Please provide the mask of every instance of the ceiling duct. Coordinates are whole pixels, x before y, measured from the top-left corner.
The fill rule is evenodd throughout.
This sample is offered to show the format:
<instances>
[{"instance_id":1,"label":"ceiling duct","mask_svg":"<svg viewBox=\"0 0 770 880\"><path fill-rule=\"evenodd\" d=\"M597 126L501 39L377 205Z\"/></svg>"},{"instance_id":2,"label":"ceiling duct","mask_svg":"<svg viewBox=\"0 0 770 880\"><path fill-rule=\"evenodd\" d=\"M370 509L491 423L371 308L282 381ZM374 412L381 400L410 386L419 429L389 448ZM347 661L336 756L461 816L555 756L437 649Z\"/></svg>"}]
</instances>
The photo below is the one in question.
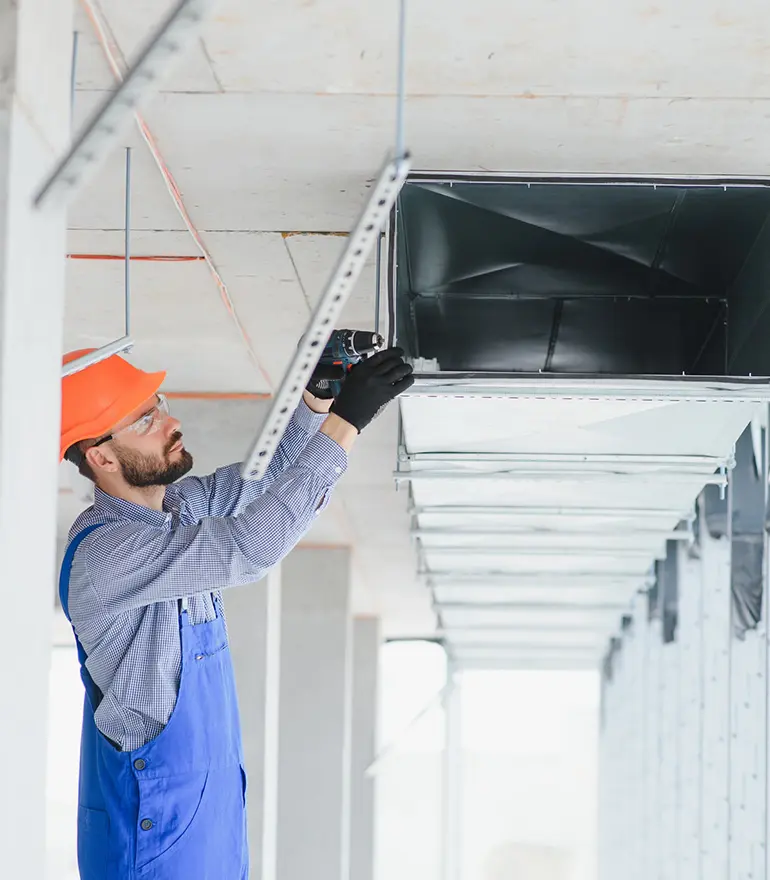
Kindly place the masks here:
<instances>
[{"instance_id":1,"label":"ceiling duct","mask_svg":"<svg viewBox=\"0 0 770 880\"><path fill-rule=\"evenodd\" d=\"M415 357L437 360L443 371L672 376L770 375L770 348L764 343L770 331L770 188L766 182L675 180L502 179L493 181L412 176L399 198L395 310L399 341Z\"/></svg>"},{"instance_id":2,"label":"ceiling duct","mask_svg":"<svg viewBox=\"0 0 770 880\"><path fill-rule=\"evenodd\" d=\"M408 484L421 574L432 591L440 627L456 657L468 657L467 634L482 614L485 622L483 662L545 664L570 656L575 644L598 660L633 593L647 586L672 537L689 541L695 500L705 486L723 495L737 440L770 389L770 229L770 187L765 180L505 176L421 172L409 176L391 218L389 245L390 333L414 360L417 382L400 400L401 432L396 478ZM536 600L541 587L543 601L525 614L517 602ZM575 601L586 605L573 627Z\"/></svg>"}]
</instances>

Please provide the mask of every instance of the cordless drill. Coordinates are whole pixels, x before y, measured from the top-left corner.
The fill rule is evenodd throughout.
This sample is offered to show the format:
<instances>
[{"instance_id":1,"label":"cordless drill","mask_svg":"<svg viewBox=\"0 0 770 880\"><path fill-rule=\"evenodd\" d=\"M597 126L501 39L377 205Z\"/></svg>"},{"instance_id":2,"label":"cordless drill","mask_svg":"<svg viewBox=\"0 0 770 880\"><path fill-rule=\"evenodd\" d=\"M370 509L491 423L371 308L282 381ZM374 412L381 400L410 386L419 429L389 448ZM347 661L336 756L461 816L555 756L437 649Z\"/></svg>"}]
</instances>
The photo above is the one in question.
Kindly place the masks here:
<instances>
[{"instance_id":1,"label":"cordless drill","mask_svg":"<svg viewBox=\"0 0 770 880\"><path fill-rule=\"evenodd\" d=\"M381 349L384 342L383 338L378 334L366 331L341 329L332 331L317 364L327 366L340 366L347 372L356 364L364 358ZM336 397L340 392L343 381L334 379L319 379L317 383L320 390L329 392L329 396Z\"/></svg>"}]
</instances>

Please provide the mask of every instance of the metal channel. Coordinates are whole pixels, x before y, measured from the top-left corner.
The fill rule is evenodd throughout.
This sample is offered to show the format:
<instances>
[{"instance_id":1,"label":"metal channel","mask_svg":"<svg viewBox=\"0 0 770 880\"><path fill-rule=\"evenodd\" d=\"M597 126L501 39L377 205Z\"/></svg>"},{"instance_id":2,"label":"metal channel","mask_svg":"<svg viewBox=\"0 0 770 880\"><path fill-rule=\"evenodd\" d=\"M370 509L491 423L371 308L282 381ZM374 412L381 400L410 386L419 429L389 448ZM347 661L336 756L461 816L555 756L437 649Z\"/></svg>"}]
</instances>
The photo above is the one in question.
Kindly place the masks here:
<instances>
[{"instance_id":1,"label":"metal channel","mask_svg":"<svg viewBox=\"0 0 770 880\"><path fill-rule=\"evenodd\" d=\"M413 505L408 510L409 515L418 516L423 514L458 515L466 516L485 515L498 517L519 518L527 519L538 516L600 517L627 518L664 519L676 516L683 518L694 518L694 510L689 510L685 516L679 509L663 508L654 509L650 508L572 507L557 506L551 507L460 505Z\"/></svg>"},{"instance_id":2,"label":"metal channel","mask_svg":"<svg viewBox=\"0 0 770 880\"><path fill-rule=\"evenodd\" d=\"M351 293L384 223L403 185L409 170L410 160L408 156L401 158L387 158L370 193L369 199L346 242L340 258L312 315L304 335L292 359L263 424L241 468L242 478L256 481L264 475L292 414L299 402L325 343Z\"/></svg>"},{"instance_id":3,"label":"metal channel","mask_svg":"<svg viewBox=\"0 0 770 880\"><path fill-rule=\"evenodd\" d=\"M480 471L443 470L421 470L411 471L397 470L392 473L392 478L398 482L437 480L476 481L494 479L499 481L567 479L587 483L606 482L609 476L616 483L623 483L645 482L652 474L660 483L666 480L676 482L697 476L704 485L727 486L726 473L704 474L697 472L684 472L661 470L630 472L610 469L588 471L577 468L571 469L526 469L516 470L499 468Z\"/></svg>"},{"instance_id":4,"label":"metal channel","mask_svg":"<svg viewBox=\"0 0 770 880\"><path fill-rule=\"evenodd\" d=\"M770 377L648 376L625 376L615 375L609 378L600 374L571 374L567 377L553 374L446 372L442 373L415 373L415 384L403 394L403 398L426 397L452 397L547 398L551 397L561 399L605 398L623 400L628 398L669 402L695 400L699 401L732 402L739 400L761 403L770 399Z\"/></svg>"},{"instance_id":5,"label":"metal channel","mask_svg":"<svg viewBox=\"0 0 770 880\"><path fill-rule=\"evenodd\" d=\"M677 540L688 541L692 540L692 535L689 531L679 530L626 528L613 530L609 529L577 531L552 528L547 529L539 527L524 528L494 529L427 529L417 528L410 530L410 535L414 538L423 540L426 549L440 549L446 545L441 544L425 543L424 539L437 539L451 542L450 546L456 546L458 539L471 538L487 539L494 538L530 538L534 536L552 538L573 538L577 539L592 538L621 538L625 536L638 536L652 540ZM475 550L488 546L483 543L469 545ZM583 544L575 544L576 548L583 549ZM511 542L510 547L515 548L518 544ZM613 546L614 551L620 549Z\"/></svg>"},{"instance_id":6,"label":"metal channel","mask_svg":"<svg viewBox=\"0 0 770 880\"><path fill-rule=\"evenodd\" d=\"M581 172L564 175L546 175L541 172L500 172L420 169L410 173L408 183L452 184L457 183L498 183L530 185L582 185L586 184L612 186L670 186L680 188L696 187L735 188L753 188L770 186L770 176L754 176L692 175L687 176L634 173L608 175L601 172Z\"/></svg>"},{"instance_id":7,"label":"metal channel","mask_svg":"<svg viewBox=\"0 0 770 880\"><path fill-rule=\"evenodd\" d=\"M129 337L123 337L99 348L90 353L68 363L62 367L62 378L78 372L113 355L129 350L134 344L133 339Z\"/></svg>"},{"instance_id":8,"label":"metal channel","mask_svg":"<svg viewBox=\"0 0 770 880\"><path fill-rule=\"evenodd\" d=\"M503 571L457 570L449 571L423 571L418 574L431 581L434 586L481 586L526 587L532 589L542 586L571 588L572 587L604 587L622 589L649 586L653 581L652 574L644 575L631 571L623 573L582 571L578 570L573 573L516 574Z\"/></svg>"}]
</instances>

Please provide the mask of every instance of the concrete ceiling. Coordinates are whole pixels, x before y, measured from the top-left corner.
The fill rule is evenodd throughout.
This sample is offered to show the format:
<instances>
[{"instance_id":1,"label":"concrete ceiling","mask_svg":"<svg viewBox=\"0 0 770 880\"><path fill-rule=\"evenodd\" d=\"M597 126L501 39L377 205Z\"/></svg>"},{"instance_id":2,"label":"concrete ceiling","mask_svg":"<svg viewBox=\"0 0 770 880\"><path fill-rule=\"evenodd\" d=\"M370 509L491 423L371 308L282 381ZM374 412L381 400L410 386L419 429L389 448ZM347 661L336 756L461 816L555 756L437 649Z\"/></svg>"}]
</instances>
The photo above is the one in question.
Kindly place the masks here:
<instances>
[{"instance_id":1,"label":"concrete ceiling","mask_svg":"<svg viewBox=\"0 0 770 880\"><path fill-rule=\"evenodd\" d=\"M176 403L202 470L244 455L264 403L223 397L235 392L262 396L275 389L342 244L339 234L349 230L385 152L393 141L397 5L305 0L221 0L196 45L173 71L143 113L188 210L222 278L260 363L256 366L203 260L132 262L133 357L144 367L168 369L167 389L189 395ZM645 2L528 0L512 5L495 0L474 2L409 1L406 136L418 168L471 170L763 174L770 131L770 23L760 0L738 0L730 10L715 0L683 0L674 7ZM408 535L405 492L396 492L391 476L397 450L394 406L364 434L334 502L307 540L350 544L355 548L356 610L383 613L387 635L432 633L434 622L427 591L416 579L416 559ZM121 52L128 60L172 4L166 0L77 4L75 27L79 33L75 118L80 124L114 81L85 6L101 12ZM121 143L133 147L132 251L136 256L201 256L137 130ZM103 343L122 333L122 263L116 259L69 259L65 349ZM124 154L117 148L70 209L68 250L73 256L122 254ZM371 260L343 316L343 324L368 329L374 322L374 268ZM66 492L62 497L62 531L82 502Z\"/></svg>"}]
</instances>

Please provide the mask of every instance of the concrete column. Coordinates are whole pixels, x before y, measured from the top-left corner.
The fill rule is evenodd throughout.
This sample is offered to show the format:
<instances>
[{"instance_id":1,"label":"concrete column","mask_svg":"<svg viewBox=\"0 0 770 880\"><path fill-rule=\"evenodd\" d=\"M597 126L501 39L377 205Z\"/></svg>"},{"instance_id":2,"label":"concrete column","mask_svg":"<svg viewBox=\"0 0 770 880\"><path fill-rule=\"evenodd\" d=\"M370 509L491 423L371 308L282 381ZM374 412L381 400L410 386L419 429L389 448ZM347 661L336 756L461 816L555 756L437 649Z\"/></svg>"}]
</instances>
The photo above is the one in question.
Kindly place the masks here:
<instances>
[{"instance_id":1,"label":"concrete column","mask_svg":"<svg viewBox=\"0 0 770 880\"><path fill-rule=\"evenodd\" d=\"M445 721L445 735L443 759L442 798L443 813L442 818L442 880L461 880L463 873L463 754L462 731L462 675L450 662L447 672L447 688L444 692L443 704Z\"/></svg>"},{"instance_id":2,"label":"concrete column","mask_svg":"<svg viewBox=\"0 0 770 880\"><path fill-rule=\"evenodd\" d=\"M5 756L0 803L0 848L3 877L44 877L45 841L45 765L47 730L47 694L50 659L56 525L58 435L60 423L60 383L66 232L65 214L61 210L38 212L31 206L35 192L68 141L72 8L68 0L0 0L0 599L3 609L6 670L2 678L4 721L0 726L0 752Z\"/></svg>"},{"instance_id":3,"label":"concrete column","mask_svg":"<svg viewBox=\"0 0 770 880\"><path fill-rule=\"evenodd\" d=\"M229 636L235 670L241 716L245 764L248 778L247 799L251 876L263 880L275 880L278 789L278 756L281 606L281 568L276 566L260 583L224 592Z\"/></svg>"},{"instance_id":4,"label":"concrete column","mask_svg":"<svg viewBox=\"0 0 770 880\"><path fill-rule=\"evenodd\" d=\"M375 792L376 776L366 774L367 769L375 759L378 750L377 733L378 711L378 675L381 637L379 619L371 617L354 619L353 628L353 671L352 726L350 858L350 877L354 880L373 880L374 872L375 810Z\"/></svg>"},{"instance_id":5,"label":"concrete column","mask_svg":"<svg viewBox=\"0 0 770 880\"><path fill-rule=\"evenodd\" d=\"M701 831L701 880L722 880L729 875L729 775L731 626L730 621L730 541L726 536L716 537L711 533L708 514L701 532L702 611L702 670L703 696L701 770L702 790ZM707 490L706 497L714 495Z\"/></svg>"},{"instance_id":6,"label":"concrete column","mask_svg":"<svg viewBox=\"0 0 770 880\"><path fill-rule=\"evenodd\" d=\"M699 547L679 546L679 575L680 587L678 637L680 641L680 686L682 697L679 732L680 790L678 830L680 836L679 857L679 880L700 880L702 875L701 854L702 757L703 667L703 608L702 573Z\"/></svg>"},{"instance_id":7,"label":"concrete column","mask_svg":"<svg viewBox=\"0 0 770 880\"><path fill-rule=\"evenodd\" d=\"M279 731L277 880L348 880L349 872L352 655L352 623L349 613L350 583L350 555L348 549L298 549L294 550L282 564L281 695Z\"/></svg>"}]
</instances>

